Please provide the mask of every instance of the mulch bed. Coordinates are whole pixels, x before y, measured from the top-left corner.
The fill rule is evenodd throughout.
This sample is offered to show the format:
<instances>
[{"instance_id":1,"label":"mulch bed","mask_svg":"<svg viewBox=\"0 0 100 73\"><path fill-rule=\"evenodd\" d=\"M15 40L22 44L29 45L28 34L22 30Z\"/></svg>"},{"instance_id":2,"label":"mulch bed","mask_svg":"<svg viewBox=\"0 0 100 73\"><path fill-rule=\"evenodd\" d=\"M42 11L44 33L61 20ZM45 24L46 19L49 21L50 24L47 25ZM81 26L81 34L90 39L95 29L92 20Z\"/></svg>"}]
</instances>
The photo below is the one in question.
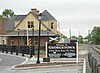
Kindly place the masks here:
<instances>
[{"instance_id":1,"label":"mulch bed","mask_svg":"<svg viewBox=\"0 0 100 73\"><path fill-rule=\"evenodd\" d=\"M29 67L34 67L47 66L59 65L70 64L78 64L75 62L52 62L50 63L49 61L48 63L44 63L36 64L28 64L16 65L15 68L16 68ZM78 62L81 63L83 62Z\"/></svg>"}]
</instances>

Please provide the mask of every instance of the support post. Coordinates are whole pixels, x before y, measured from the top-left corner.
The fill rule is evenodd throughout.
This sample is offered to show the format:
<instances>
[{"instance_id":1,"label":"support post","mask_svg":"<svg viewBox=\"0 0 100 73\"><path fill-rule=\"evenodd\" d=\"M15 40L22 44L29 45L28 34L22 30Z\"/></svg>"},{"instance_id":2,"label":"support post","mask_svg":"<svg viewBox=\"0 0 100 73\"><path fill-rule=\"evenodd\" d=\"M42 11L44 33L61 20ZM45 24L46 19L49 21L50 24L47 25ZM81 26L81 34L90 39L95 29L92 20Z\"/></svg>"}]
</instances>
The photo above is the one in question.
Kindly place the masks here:
<instances>
[{"instance_id":1,"label":"support post","mask_svg":"<svg viewBox=\"0 0 100 73\"><path fill-rule=\"evenodd\" d=\"M86 60L84 58L83 63L83 73L86 73Z\"/></svg>"},{"instance_id":2,"label":"support post","mask_svg":"<svg viewBox=\"0 0 100 73\"><path fill-rule=\"evenodd\" d=\"M48 56L48 43L46 41L46 59Z\"/></svg>"}]
</instances>

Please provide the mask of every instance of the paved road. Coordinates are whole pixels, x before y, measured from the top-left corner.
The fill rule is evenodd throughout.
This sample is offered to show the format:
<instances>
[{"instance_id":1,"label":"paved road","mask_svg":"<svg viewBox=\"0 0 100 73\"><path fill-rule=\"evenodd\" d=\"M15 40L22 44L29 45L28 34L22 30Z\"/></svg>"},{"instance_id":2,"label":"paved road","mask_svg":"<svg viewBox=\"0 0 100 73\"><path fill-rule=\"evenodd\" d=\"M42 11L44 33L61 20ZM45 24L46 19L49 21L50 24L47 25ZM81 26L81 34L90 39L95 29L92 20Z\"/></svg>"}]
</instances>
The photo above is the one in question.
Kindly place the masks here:
<instances>
[{"instance_id":1,"label":"paved road","mask_svg":"<svg viewBox=\"0 0 100 73\"><path fill-rule=\"evenodd\" d=\"M20 63L24 61L24 59L17 57L9 56L5 56L0 54L0 68L1 66L0 70L2 70L0 72L3 73L70 73L68 72L73 73L73 72L76 73L80 73L80 71L82 68L82 67L78 65L76 66L68 66L60 67L46 68L37 69L23 70L12 70L11 67L16 64ZM79 49L79 58L85 58L87 62L87 57L89 50L87 49L89 49L88 45L82 45ZM87 73L91 73L90 69L89 71L88 62L87 64Z\"/></svg>"},{"instance_id":2,"label":"paved road","mask_svg":"<svg viewBox=\"0 0 100 73\"><path fill-rule=\"evenodd\" d=\"M0 65L0 73L70 73L68 72L73 73L73 72L76 73L82 73L80 72L82 68L82 66L76 65L72 66L74 65L69 65L65 66L65 65L61 67L62 66L58 67L44 68L36 69L22 70L12 70L11 67L16 64L18 64L24 61L26 59L21 59L23 58L13 56L5 55L0 54L0 60L1 58Z\"/></svg>"},{"instance_id":3,"label":"paved road","mask_svg":"<svg viewBox=\"0 0 100 73\"><path fill-rule=\"evenodd\" d=\"M78 65L74 66L66 66L60 67L46 68L36 69L22 70L12 70L11 67L16 64L18 64L24 61L26 59L23 59L19 57L12 56L6 55L8 56L0 54L0 73L70 73L68 72L73 73L73 72L76 73L81 73L79 71L82 69L81 66ZM87 62L86 67L87 68L86 73L91 73L91 71L88 64L88 57L87 59L88 56L89 51L90 52L94 54L96 56L98 57L96 58L99 58L94 50L92 49L87 45L81 45L83 46L79 47L79 58L85 58Z\"/></svg>"},{"instance_id":4,"label":"paved road","mask_svg":"<svg viewBox=\"0 0 100 73\"><path fill-rule=\"evenodd\" d=\"M19 64L25 61L27 59L23 58L9 55L0 54L0 73L8 73L8 71L11 71L11 67L17 64Z\"/></svg>"}]
</instances>

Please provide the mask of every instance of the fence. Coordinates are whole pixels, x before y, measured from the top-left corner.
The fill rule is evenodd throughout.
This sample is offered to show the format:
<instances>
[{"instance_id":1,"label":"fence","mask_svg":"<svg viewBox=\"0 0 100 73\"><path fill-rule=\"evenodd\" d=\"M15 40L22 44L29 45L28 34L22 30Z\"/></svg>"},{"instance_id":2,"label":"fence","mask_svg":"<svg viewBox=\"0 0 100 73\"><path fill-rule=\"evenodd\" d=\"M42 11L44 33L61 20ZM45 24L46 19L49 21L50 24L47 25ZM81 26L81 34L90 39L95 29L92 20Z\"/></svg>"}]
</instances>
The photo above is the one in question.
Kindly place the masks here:
<instances>
[{"instance_id":1,"label":"fence","mask_svg":"<svg viewBox=\"0 0 100 73\"><path fill-rule=\"evenodd\" d=\"M89 65L91 69L92 73L100 73L100 64L97 64L97 60L89 53L88 55L88 59Z\"/></svg>"},{"instance_id":2,"label":"fence","mask_svg":"<svg viewBox=\"0 0 100 73\"><path fill-rule=\"evenodd\" d=\"M10 52L11 54L16 53L17 56L19 52L21 54L22 54L23 57L25 53L26 54L30 55L31 58L34 53L34 48L27 46L18 46L14 45L10 46L4 45L0 45L0 52L4 53L5 51L6 53Z\"/></svg>"}]
</instances>

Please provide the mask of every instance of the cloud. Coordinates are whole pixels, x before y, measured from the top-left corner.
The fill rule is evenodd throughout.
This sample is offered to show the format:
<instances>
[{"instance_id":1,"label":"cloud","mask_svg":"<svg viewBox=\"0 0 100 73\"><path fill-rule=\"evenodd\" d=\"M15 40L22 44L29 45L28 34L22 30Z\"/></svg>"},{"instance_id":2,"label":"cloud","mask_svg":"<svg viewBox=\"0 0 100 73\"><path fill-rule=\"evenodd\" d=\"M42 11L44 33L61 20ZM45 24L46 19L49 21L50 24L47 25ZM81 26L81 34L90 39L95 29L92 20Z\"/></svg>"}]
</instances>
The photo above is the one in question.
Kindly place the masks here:
<instances>
[{"instance_id":1,"label":"cloud","mask_svg":"<svg viewBox=\"0 0 100 73\"><path fill-rule=\"evenodd\" d=\"M0 14L1 14L3 10L8 8L12 9L15 13L16 14L27 14L30 10L31 8L35 8L34 7L39 9L40 11L41 12L45 10L45 9L49 11L60 23L61 31L66 34L66 31L68 34L68 30L71 29L72 29L73 34L74 34L78 35L78 31L81 31L82 35L87 35L87 33L88 29L92 29L95 25L96 26L100 24L100 0L19 0L21 1L17 0L0 0Z\"/></svg>"}]
</instances>

